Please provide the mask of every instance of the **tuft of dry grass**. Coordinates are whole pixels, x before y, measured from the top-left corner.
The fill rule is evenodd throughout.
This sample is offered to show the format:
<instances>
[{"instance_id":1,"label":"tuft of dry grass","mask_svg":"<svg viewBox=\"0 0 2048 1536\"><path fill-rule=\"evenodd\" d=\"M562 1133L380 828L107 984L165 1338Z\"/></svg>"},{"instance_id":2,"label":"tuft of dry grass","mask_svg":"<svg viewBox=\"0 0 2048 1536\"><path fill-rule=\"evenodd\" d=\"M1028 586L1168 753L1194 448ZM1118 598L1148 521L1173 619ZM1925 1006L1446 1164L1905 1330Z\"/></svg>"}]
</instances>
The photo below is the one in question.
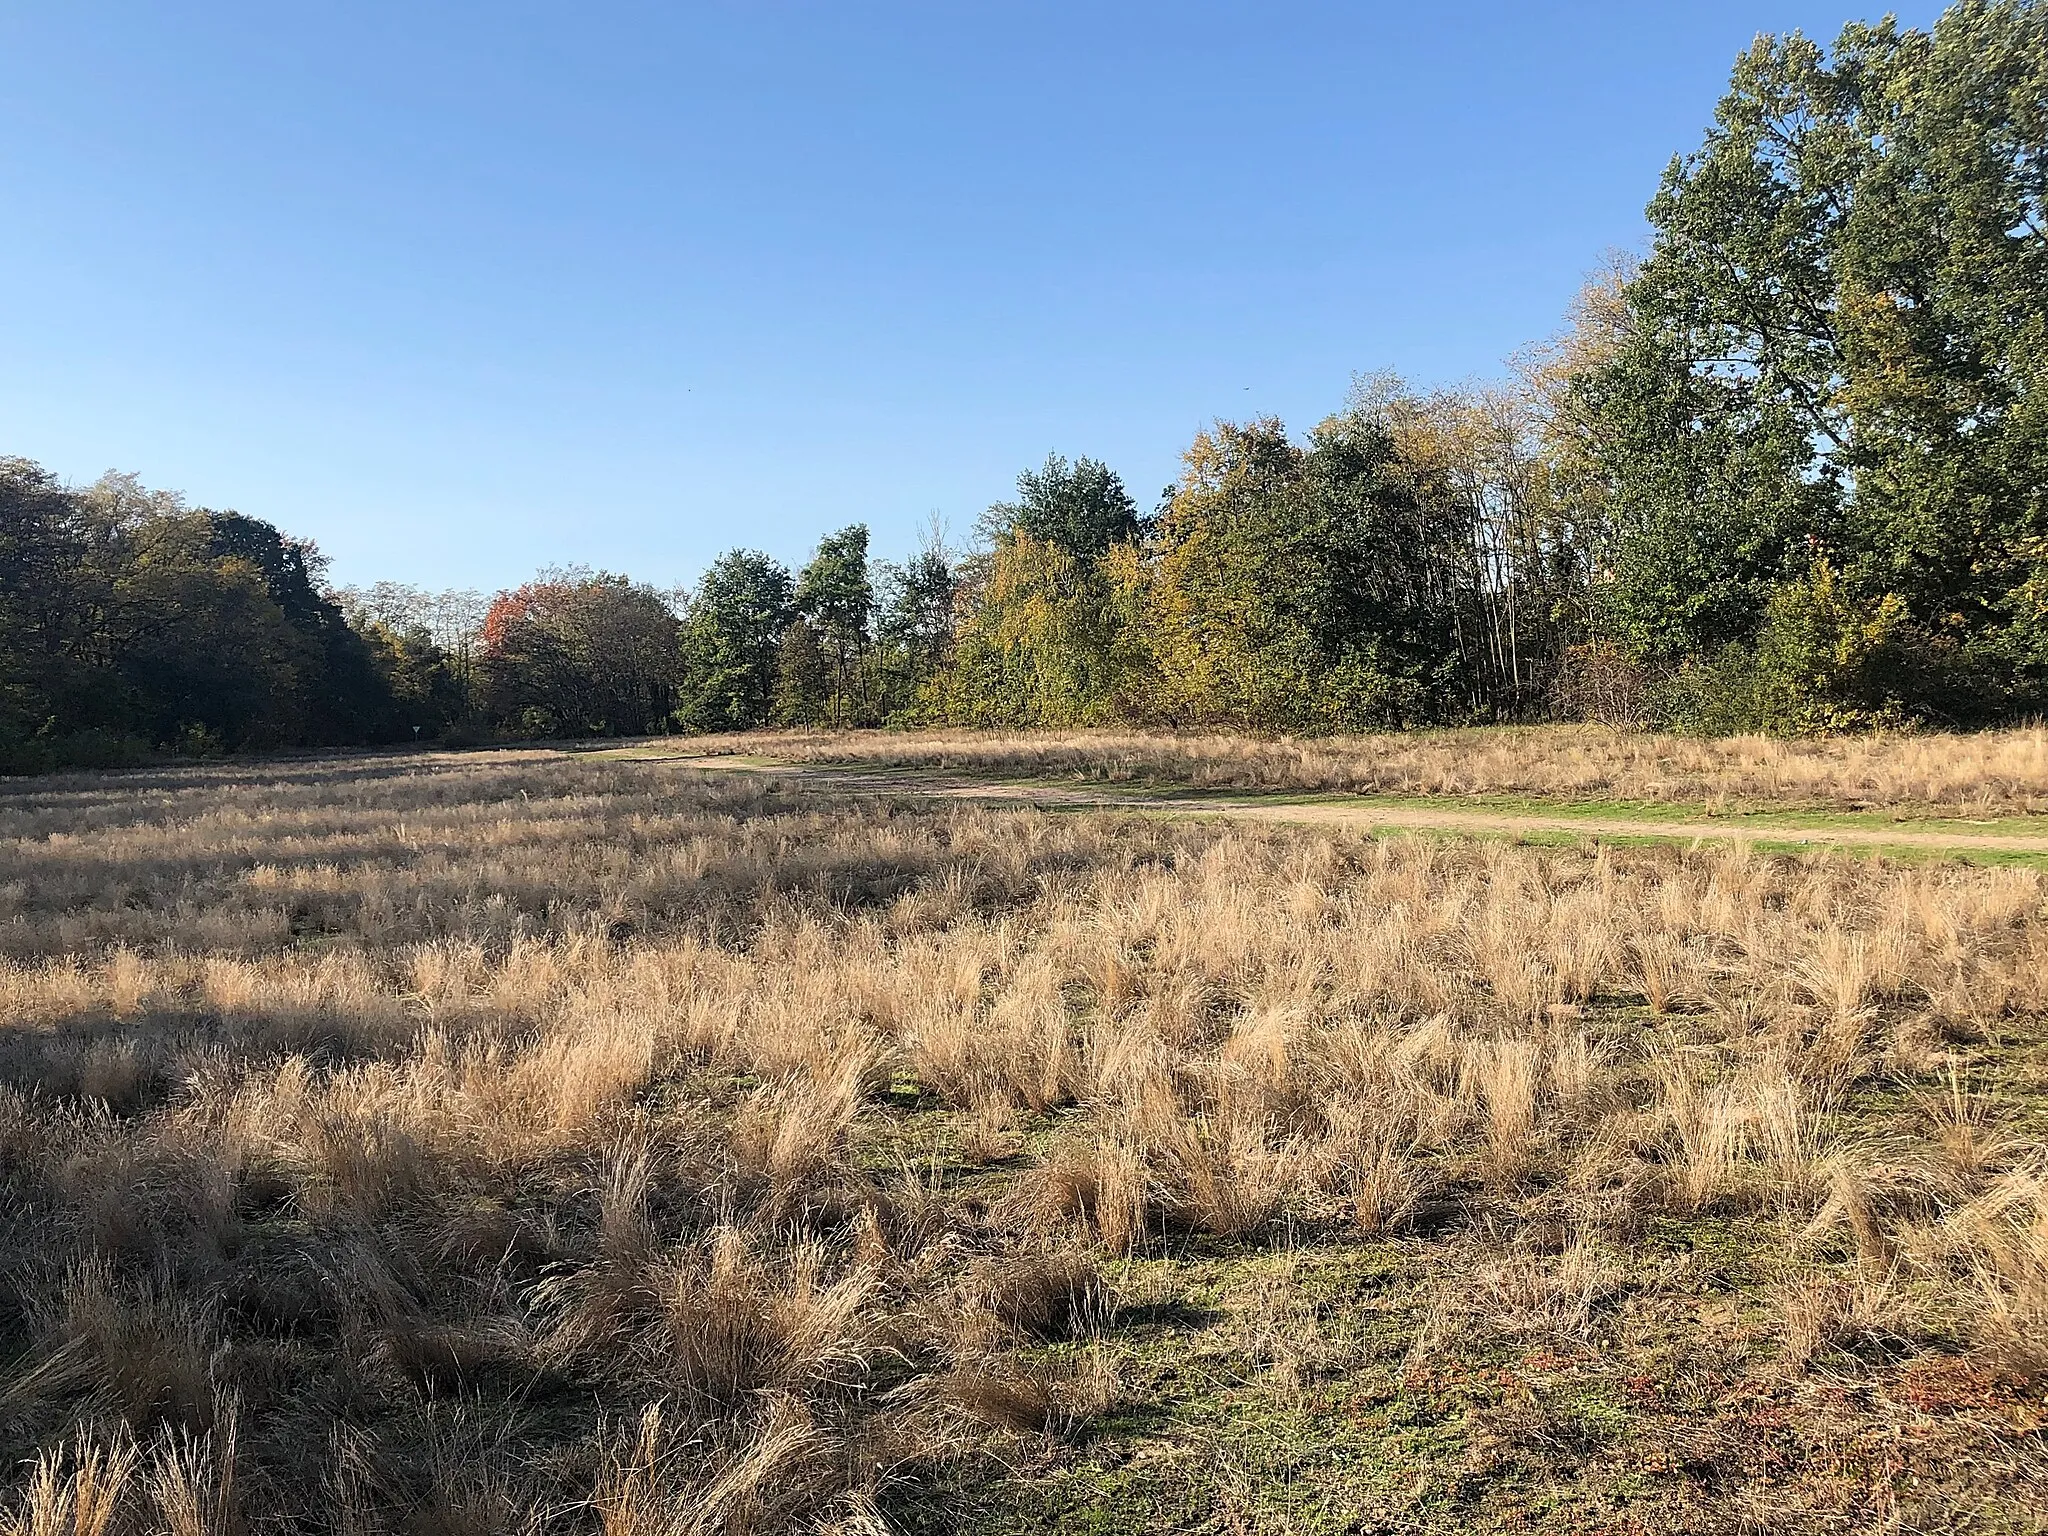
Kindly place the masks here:
<instances>
[{"instance_id":1,"label":"tuft of dry grass","mask_svg":"<svg viewBox=\"0 0 2048 1536\"><path fill-rule=\"evenodd\" d=\"M87 1440L72 1448L45 1452L35 1460L19 1502L4 1527L9 1536L109 1536L121 1516L138 1459L132 1445L117 1442L112 1450Z\"/></svg>"}]
</instances>

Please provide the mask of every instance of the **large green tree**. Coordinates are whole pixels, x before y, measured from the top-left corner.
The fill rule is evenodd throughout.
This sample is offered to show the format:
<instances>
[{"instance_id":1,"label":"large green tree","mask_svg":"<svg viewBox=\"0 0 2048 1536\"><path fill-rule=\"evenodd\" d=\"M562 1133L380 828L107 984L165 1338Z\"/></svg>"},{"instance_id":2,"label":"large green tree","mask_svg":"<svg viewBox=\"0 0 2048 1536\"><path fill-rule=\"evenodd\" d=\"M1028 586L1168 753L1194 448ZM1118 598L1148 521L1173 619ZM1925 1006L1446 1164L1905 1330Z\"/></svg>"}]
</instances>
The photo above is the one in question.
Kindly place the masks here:
<instances>
[{"instance_id":1,"label":"large green tree","mask_svg":"<svg viewBox=\"0 0 2048 1536\"><path fill-rule=\"evenodd\" d=\"M397 733L389 686L363 636L350 625L340 605L322 587L326 563L311 543L287 537L269 523L234 512L202 512L205 554L212 560L253 570L293 634L293 707L300 717L293 731L301 739L324 742L359 742L389 739Z\"/></svg>"},{"instance_id":2,"label":"large green tree","mask_svg":"<svg viewBox=\"0 0 2048 1536\"><path fill-rule=\"evenodd\" d=\"M1470 712L1459 629L1473 608L1470 525L1462 516L1445 523L1418 498L1387 427L1367 411L1349 411L1322 423L1304 445L1291 440L1277 421L1222 425L1199 436L1187 456L1186 474L1160 519L1147 625L1161 682L1156 707L1173 723L1300 731L1395 726Z\"/></svg>"},{"instance_id":3,"label":"large green tree","mask_svg":"<svg viewBox=\"0 0 2048 1536\"><path fill-rule=\"evenodd\" d=\"M1925 32L1885 23L1848 26L1829 51L1798 35L1760 39L1741 59L1703 147L1673 163L1651 208L1654 247L1624 291L1627 315L1612 353L1579 381L1612 515L1603 572L1608 621L1638 655L1677 660L1757 635L1782 587L1805 582L1820 557L1839 568L1844 611L1873 614L1897 596L1932 695L2008 708L2048 698L2040 603L2048 503L2048 7L2039 0L1962 0Z\"/></svg>"},{"instance_id":4,"label":"large green tree","mask_svg":"<svg viewBox=\"0 0 2048 1536\"><path fill-rule=\"evenodd\" d=\"M1146 705L1142 683L1148 675L1142 612L1145 571L1136 545L1122 542L1094 557L1079 555L1061 545L1014 531L967 567L966 580L970 603L955 636L950 665L930 689L934 713L959 724L1061 727L1107 723L1129 718Z\"/></svg>"},{"instance_id":5,"label":"large green tree","mask_svg":"<svg viewBox=\"0 0 2048 1536\"><path fill-rule=\"evenodd\" d=\"M125 519L67 489L31 460L0 458L0 736L18 744L91 730L132 735L134 727L124 707L111 609L120 573L129 558Z\"/></svg>"},{"instance_id":6,"label":"large green tree","mask_svg":"<svg viewBox=\"0 0 2048 1536\"><path fill-rule=\"evenodd\" d=\"M66 488L27 460L0 461L0 750L23 767L104 756L121 744L222 748L374 742L402 736L404 720L372 648L318 583L323 570L316 550L261 521L235 513L191 510L175 495L144 490L131 475L110 475L84 490Z\"/></svg>"},{"instance_id":7,"label":"large green tree","mask_svg":"<svg viewBox=\"0 0 2048 1536\"><path fill-rule=\"evenodd\" d=\"M882 562L879 571L876 635L883 717L908 719L915 714L918 691L943 667L953 648L959 575L935 528L923 547L905 562Z\"/></svg>"},{"instance_id":8,"label":"large green tree","mask_svg":"<svg viewBox=\"0 0 2048 1536\"><path fill-rule=\"evenodd\" d=\"M741 549L722 554L705 573L687 601L682 628L678 722L686 730L737 730L763 724L768 719L776 687L778 645L795 617L794 583L787 568L763 553Z\"/></svg>"},{"instance_id":9,"label":"large green tree","mask_svg":"<svg viewBox=\"0 0 2048 1536\"><path fill-rule=\"evenodd\" d=\"M1130 718L1148 690L1143 609L1147 566L1141 542L1146 527L1120 478L1103 463L1084 457L1072 463L1054 453L1040 468L1018 474L1016 499L989 506L978 525L987 546L962 563L947 598L961 610L947 616L950 663L922 690L927 712L962 724L1068 726Z\"/></svg>"},{"instance_id":10,"label":"large green tree","mask_svg":"<svg viewBox=\"0 0 2048 1536\"><path fill-rule=\"evenodd\" d=\"M872 646L876 598L869 566L869 532L865 525L854 524L825 537L798 576L794 603L803 620L810 626L829 665L831 682L823 716L831 723L842 725L870 723L874 700L866 665Z\"/></svg>"}]
</instances>

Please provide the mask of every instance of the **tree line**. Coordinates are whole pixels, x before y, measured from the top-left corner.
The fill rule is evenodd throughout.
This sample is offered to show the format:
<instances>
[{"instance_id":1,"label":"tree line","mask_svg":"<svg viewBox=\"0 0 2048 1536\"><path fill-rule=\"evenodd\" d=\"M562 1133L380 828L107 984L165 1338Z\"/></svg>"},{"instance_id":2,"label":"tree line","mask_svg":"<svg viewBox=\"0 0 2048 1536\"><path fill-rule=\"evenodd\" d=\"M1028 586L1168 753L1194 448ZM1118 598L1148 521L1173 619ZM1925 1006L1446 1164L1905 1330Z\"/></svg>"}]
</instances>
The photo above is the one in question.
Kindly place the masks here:
<instances>
[{"instance_id":1,"label":"tree line","mask_svg":"<svg viewBox=\"0 0 2048 1536\"><path fill-rule=\"evenodd\" d=\"M1831 731L1921 721L1960 726L2042 713L2048 693L2048 0L1961 0L1925 31L1855 23L1827 49L1797 35L1761 38L1743 54L1701 146L1673 159L1650 206L1650 247L1591 281L1562 332L1494 384L1426 393L1384 374L1360 378L1340 410L1300 435L1274 419L1216 423L1187 447L1179 480L1145 508L1101 461L1051 456L981 517L969 549L950 550L936 528L906 560L876 560L860 524L827 535L796 570L751 549L723 554L688 591L665 591L610 573L558 568L500 594L327 588L318 552L252 517L197 509L121 475L75 490L23 460L0 461L0 761L34 767L161 750L893 724L1122 725L1308 732L1561 716L1708 730Z\"/></svg>"}]
</instances>

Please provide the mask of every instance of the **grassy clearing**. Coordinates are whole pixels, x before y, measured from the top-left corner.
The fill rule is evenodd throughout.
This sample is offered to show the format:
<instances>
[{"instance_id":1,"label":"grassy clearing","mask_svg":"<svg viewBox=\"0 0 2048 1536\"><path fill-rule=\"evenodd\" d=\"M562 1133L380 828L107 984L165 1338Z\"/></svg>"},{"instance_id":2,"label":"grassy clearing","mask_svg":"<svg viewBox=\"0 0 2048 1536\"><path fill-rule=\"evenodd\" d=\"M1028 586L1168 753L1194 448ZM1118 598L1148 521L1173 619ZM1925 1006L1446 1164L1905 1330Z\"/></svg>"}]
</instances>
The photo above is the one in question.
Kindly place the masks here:
<instances>
[{"instance_id":1,"label":"grassy clearing","mask_svg":"<svg viewBox=\"0 0 2048 1536\"><path fill-rule=\"evenodd\" d=\"M2039 872L1717 848L1528 846L786 791L776 778L694 778L643 762L510 754L204 769L32 785L0 798L0 1437L13 1530L692 1531L2037 1530L2048 1503L2048 884Z\"/></svg>"}]
</instances>

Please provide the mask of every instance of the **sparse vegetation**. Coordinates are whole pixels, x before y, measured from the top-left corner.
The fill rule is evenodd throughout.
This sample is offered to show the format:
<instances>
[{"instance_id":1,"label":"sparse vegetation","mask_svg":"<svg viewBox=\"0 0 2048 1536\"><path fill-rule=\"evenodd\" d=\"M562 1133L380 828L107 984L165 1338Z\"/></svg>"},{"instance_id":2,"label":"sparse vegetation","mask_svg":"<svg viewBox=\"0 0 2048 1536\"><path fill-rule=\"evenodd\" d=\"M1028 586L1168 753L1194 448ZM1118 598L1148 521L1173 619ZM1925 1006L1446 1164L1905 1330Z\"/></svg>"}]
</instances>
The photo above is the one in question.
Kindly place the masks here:
<instances>
[{"instance_id":1,"label":"sparse vegetation","mask_svg":"<svg viewBox=\"0 0 2048 1536\"><path fill-rule=\"evenodd\" d=\"M2048 1494L2048 912L2039 872L1706 851L1451 843L819 794L650 763L507 753L204 768L23 784L0 799L0 1438L8 1531L679 1531L2037 1530ZM1954 783L1926 764L1898 768L1901 785Z\"/></svg>"}]
</instances>

